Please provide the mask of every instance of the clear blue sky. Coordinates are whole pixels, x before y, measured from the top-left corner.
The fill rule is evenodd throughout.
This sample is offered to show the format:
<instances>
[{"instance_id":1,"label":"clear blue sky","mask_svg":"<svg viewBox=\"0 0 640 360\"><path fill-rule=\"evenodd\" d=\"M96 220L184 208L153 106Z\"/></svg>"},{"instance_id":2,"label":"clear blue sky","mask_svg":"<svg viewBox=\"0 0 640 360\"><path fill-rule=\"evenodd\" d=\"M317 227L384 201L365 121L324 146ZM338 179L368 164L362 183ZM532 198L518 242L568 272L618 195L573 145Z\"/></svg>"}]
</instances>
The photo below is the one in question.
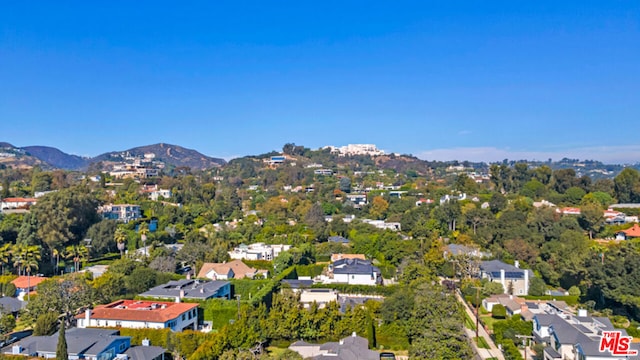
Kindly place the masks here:
<instances>
[{"instance_id":1,"label":"clear blue sky","mask_svg":"<svg viewBox=\"0 0 640 360\"><path fill-rule=\"evenodd\" d=\"M640 161L640 1L420 1L414 2L324 1L209 1L195 2L92 1L4 2L0 14L0 139L18 146L46 145L83 156L160 142L178 144L212 156L228 158L280 149L287 141L311 147L371 142L388 151L413 154L428 159L465 159L478 160L575 157L625 162Z\"/></svg>"}]
</instances>

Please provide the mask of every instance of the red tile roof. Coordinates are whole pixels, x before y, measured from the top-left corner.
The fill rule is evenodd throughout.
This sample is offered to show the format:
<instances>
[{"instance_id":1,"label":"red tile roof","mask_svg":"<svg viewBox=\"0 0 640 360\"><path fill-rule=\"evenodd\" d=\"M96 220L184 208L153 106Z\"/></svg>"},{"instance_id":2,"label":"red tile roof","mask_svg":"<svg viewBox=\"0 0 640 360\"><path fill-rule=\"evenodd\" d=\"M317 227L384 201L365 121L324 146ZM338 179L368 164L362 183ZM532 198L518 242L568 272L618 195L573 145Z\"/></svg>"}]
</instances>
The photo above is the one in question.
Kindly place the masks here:
<instances>
[{"instance_id":1,"label":"red tile roof","mask_svg":"<svg viewBox=\"0 0 640 360\"><path fill-rule=\"evenodd\" d=\"M634 224L633 227L630 228L626 230L622 231L627 237L640 237L640 227L638 224Z\"/></svg>"},{"instance_id":2,"label":"red tile roof","mask_svg":"<svg viewBox=\"0 0 640 360\"><path fill-rule=\"evenodd\" d=\"M26 276L20 276L10 282L12 283L19 289L25 289L30 286L30 287L34 287L41 283L42 282L49 279L50 278L45 277L33 276L28 277Z\"/></svg>"},{"instance_id":3,"label":"red tile roof","mask_svg":"<svg viewBox=\"0 0 640 360\"><path fill-rule=\"evenodd\" d=\"M36 198L28 198L15 197L11 198L5 198L1 200L4 202L30 202L34 203L38 201L37 200Z\"/></svg>"},{"instance_id":4,"label":"red tile roof","mask_svg":"<svg viewBox=\"0 0 640 360\"><path fill-rule=\"evenodd\" d=\"M163 323L175 319L184 313L198 307L198 304L190 303L182 303L132 300L120 300L109 304L97 306L91 312L91 318L105 320L118 320ZM76 319L84 318L84 314L76 315Z\"/></svg>"}]
</instances>

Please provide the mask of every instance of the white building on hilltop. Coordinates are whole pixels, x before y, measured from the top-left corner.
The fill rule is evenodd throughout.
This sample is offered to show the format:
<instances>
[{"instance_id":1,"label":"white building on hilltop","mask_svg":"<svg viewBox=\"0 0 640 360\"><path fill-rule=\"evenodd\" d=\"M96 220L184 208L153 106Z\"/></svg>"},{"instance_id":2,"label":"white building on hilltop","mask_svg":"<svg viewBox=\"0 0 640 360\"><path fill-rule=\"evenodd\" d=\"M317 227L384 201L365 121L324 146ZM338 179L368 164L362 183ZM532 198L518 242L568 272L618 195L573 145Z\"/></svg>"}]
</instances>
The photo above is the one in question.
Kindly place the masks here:
<instances>
[{"instance_id":1,"label":"white building on hilltop","mask_svg":"<svg viewBox=\"0 0 640 360\"><path fill-rule=\"evenodd\" d=\"M350 144L340 147L328 146L332 152L337 152L340 156L359 155L369 155L373 156L384 155L385 153L384 151L379 149L373 144Z\"/></svg>"}]
</instances>

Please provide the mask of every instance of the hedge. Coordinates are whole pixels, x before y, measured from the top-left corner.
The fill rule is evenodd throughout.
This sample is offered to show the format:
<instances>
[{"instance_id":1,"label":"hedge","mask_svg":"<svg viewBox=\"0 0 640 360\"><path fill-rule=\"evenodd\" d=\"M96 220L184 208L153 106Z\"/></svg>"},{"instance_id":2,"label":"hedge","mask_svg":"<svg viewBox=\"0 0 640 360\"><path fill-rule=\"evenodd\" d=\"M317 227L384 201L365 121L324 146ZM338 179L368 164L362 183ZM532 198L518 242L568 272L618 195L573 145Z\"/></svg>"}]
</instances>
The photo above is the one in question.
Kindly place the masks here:
<instances>
[{"instance_id":1,"label":"hedge","mask_svg":"<svg viewBox=\"0 0 640 360\"><path fill-rule=\"evenodd\" d=\"M232 293L231 298L235 298L235 295L240 295L241 300L251 300L256 293L262 288L270 283L271 280L263 280L241 279L231 279L230 281L232 289L231 292Z\"/></svg>"},{"instance_id":2,"label":"hedge","mask_svg":"<svg viewBox=\"0 0 640 360\"><path fill-rule=\"evenodd\" d=\"M326 267L326 265L320 264L311 264L309 265L297 265L296 268L297 273L299 277L302 276L309 277L313 278L322 274L323 271Z\"/></svg>"},{"instance_id":3,"label":"hedge","mask_svg":"<svg viewBox=\"0 0 640 360\"><path fill-rule=\"evenodd\" d=\"M314 284L311 288L328 288L336 290L341 293L350 294L379 295L385 296L389 296L396 292L400 285L380 286L359 285L339 284Z\"/></svg>"}]
</instances>

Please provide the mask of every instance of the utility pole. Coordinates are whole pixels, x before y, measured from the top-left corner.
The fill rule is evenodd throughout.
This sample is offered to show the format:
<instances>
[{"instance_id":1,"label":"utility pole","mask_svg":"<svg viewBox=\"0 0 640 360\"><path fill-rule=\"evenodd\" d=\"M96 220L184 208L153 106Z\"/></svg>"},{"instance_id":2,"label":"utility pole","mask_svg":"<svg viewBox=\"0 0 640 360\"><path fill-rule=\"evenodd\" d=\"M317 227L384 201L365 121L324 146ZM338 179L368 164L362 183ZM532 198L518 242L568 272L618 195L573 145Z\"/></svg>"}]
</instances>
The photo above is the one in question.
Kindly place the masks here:
<instances>
[{"instance_id":1,"label":"utility pole","mask_svg":"<svg viewBox=\"0 0 640 360\"><path fill-rule=\"evenodd\" d=\"M535 336L520 335L516 335L517 338L522 338L523 343L524 347L524 360L527 360L527 353L528 339L533 339L534 337Z\"/></svg>"},{"instance_id":2,"label":"utility pole","mask_svg":"<svg viewBox=\"0 0 640 360\"><path fill-rule=\"evenodd\" d=\"M480 293L480 289L483 287L474 286L473 288L476 289L475 307L476 323L476 345L478 342L479 334L478 336L479 328L479 305L480 301L479 297Z\"/></svg>"}]
</instances>

